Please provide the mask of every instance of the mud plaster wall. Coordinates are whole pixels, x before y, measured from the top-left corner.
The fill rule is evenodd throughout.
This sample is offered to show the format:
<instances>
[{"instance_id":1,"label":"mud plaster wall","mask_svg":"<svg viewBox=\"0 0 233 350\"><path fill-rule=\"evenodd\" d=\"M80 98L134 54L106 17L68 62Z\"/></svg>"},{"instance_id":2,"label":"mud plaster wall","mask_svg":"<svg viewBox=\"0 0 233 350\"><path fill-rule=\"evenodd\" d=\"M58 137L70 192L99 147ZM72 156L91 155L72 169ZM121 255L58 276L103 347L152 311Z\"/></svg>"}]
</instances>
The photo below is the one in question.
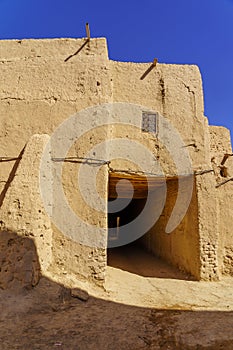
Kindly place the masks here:
<instances>
[{"instance_id":1,"label":"mud plaster wall","mask_svg":"<svg viewBox=\"0 0 233 350\"><path fill-rule=\"evenodd\" d=\"M144 80L139 79L150 66L150 64L140 63L130 63L114 62L110 61L113 83L113 91L114 101L136 103L156 111L169 120L181 135L183 140L189 151L193 164L193 168L200 168L209 164L209 146L206 148L208 141L206 131L206 120L203 116L203 97L201 76L197 66L185 65L180 65L158 64ZM164 152L162 146L158 152Z\"/></svg>"},{"instance_id":2,"label":"mud plaster wall","mask_svg":"<svg viewBox=\"0 0 233 350\"><path fill-rule=\"evenodd\" d=\"M219 198L218 203L218 210L217 212L219 224L217 228L219 236L218 249L218 260L220 271L225 274L233 276L233 251L232 247L233 237L232 224L233 210L232 205L233 187L233 183L230 181L224 184L224 182L233 177L233 160L231 156L224 161L224 154L232 154L231 139L229 130L223 127L218 127L210 126L211 146L211 152L213 168L215 173L216 180L216 184L221 185L220 187L216 188L215 193L216 197ZM225 170L222 172L223 166ZM220 164L224 162L224 165Z\"/></svg>"},{"instance_id":3,"label":"mud plaster wall","mask_svg":"<svg viewBox=\"0 0 233 350\"><path fill-rule=\"evenodd\" d=\"M108 70L107 49L105 39L92 39L90 49L87 45L77 56L66 62L63 61L78 49L86 41L82 39L54 39L52 40L21 40L1 41L0 62L1 79L0 84L0 110L1 126L0 133L1 141L0 146L1 156L17 156L33 134L49 134L64 120L79 111L89 106L109 101L111 94L111 87ZM6 162L0 166L2 181L7 178L13 163ZM5 183L1 182L2 188Z\"/></svg>"},{"instance_id":4,"label":"mud plaster wall","mask_svg":"<svg viewBox=\"0 0 233 350\"><path fill-rule=\"evenodd\" d=\"M41 156L45 145L49 139L49 135L36 135L31 138L21 156L22 157L18 164L13 177L12 182L7 184L8 187L4 196L1 208L1 228L6 231L10 231L15 233L20 237L28 237L34 241L34 244L37 250L38 257L42 272L45 272L50 266L52 259L52 254L51 250L52 242L52 234L51 223L45 212L43 203L40 195L39 180L39 168Z\"/></svg>"},{"instance_id":5,"label":"mud plaster wall","mask_svg":"<svg viewBox=\"0 0 233 350\"><path fill-rule=\"evenodd\" d=\"M37 250L31 237L20 236L13 232L7 231L0 231L0 289L12 289L25 288L29 289L34 287L39 282L41 271Z\"/></svg>"},{"instance_id":6,"label":"mud plaster wall","mask_svg":"<svg viewBox=\"0 0 233 350\"><path fill-rule=\"evenodd\" d=\"M78 48L84 44L85 39L57 39L53 40L43 40L1 41L0 62L1 79L0 84L0 155L16 158L33 134L50 134L62 121L86 107L109 101L111 97L111 86L109 74L106 43L105 39L91 39L91 46L87 45L79 54L68 61L64 62L67 57L76 52ZM106 256L105 251L80 245L63 235L53 225L52 255L50 269L64 276L73 272L81 278L88 278L102 284ZM14 207L14 201L9 202L5 197L1 212L1 218L7 228L15 224L5 207ZM1 162L1 191L7 182L15 161ZM17 188L14 178L16 194L14 198L21 203L26 195L21 187ZM68 197L72 197L73 186L68 187L71 182L67 181L66 192L68 192ZM28 174L39 169L30 167L32 163L28 162ZM33 226L33 216L29 217L30 207L28 213L28 224ZM4 220L8 215L8 221Z\"/></svg>"},{"instance_id":7,"label":"mud plaster wall","mask_svg":"<svg viewBox=\"0 0 233 350\"><path fill-rule=\"evenodd\" d=\"M182 137L185 146L189 153L192 162L193 170L212 170L210 151L210 140L208 122L203 113L203 94L201 77L198 67L187 65L167 65L161 64L149 74L147 78L141 81L139 79L150 65L146 64L111 62L113 69L114 90L113 91L114 101L125 101L142 104L158 112L170 121ZM215 196L215 188L216 182L214 174L207 173L196 177L197 205L198 217L197 219L200 251L197 258L191 261L192 249L197 250L197 237L193 239L195 242L193 247L185 245L189 252L180 254L181 256L176 259L173 257L167 258L174 261L179 265L191 272L198 278L208 280L213 280L218 279L219 275L217 258L218 248L218 233L216 229L218 227L217 214L216 216L218 199ZM165 156L163 144L157 147L157 156L163 167L165 173L170 173L171 165L168 155ZM171 238L166 239L170 243Z\"/></svg>"},{"instance_id":8,"label":"mud plaster wall","mask_svg":"<svg viewBox=\"0 0 233 350\"><path fill-rule=\"evenodd\" d=\"M65 62L68 57L79 49L85 43L85 39L21 40L1 41L0 62L1 79L0 84L0 146L1 156L14 157L18 156L29 139L34 134L49 134L65 119L87 107L107 102L128 102L142 105L159 113L169 120L180 133L192 160L194 170L204 170L212 168L210 152L210 137L207 119L203 115L203 97L201 76L198 67L187 65L176 65L158 64L144 80L140 79L150 65L109 61L107 47L105 39L94 39L77 54ZM201 244L200 262L203 266L200 272L201 278L208 279L216 275L217 264L218 238L226 228L223 219L221 229L218 225L216 213L219 202L214 191L216 182L215 174L207 174L196 178L198 212L198 227ZM53 226L52 261L49 267L65 275L74 272L84 278L88 277L100 283L103 283L106 258L105 251L82 246L68 239ZM63 181L65 193L74 210L83 209L83 215L99 225L104 225L107 216L91 216L89 210L80 203L80 194L74 191L74 179L79 165L66 163L63 172ZM87 135L87 139L76 143L70 151L70 155L82 156L91 144L103 139L109 131L101 131L100 133ZM16 161L1 162L1 175L0 190L3 190ZM154 152L159 159L169 159L162 144L158 146L155 140L147 136L144 141ZM100 172L100 183L107 184L107 170L105 166ZM171 161L163 161L164 173L169 173L171 169ZM127 171L129 165L120 161L113 164L116 168L124 166ZM120 128L113 128L112 135L122 136ZM139 138L136 131L130 130L131 138ZM100 187L103 198L107 198L107 191ZM24 196L21 190L20 196Z\"/></svg>"}]
</instances>

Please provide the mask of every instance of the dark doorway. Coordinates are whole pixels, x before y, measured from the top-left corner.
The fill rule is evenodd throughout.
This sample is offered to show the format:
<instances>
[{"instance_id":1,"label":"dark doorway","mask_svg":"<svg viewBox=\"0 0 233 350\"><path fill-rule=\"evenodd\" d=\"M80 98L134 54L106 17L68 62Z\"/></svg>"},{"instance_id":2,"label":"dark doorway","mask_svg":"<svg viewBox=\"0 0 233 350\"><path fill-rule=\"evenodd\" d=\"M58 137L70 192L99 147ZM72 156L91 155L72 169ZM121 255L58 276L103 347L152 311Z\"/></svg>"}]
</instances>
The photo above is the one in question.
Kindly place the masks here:
<instances>
[{"instance_id":1,"label":"dark doorway","mask_svg":"<svg viewBox=\"0 0 233 350\"><path fill-rule=\"evenodd\" d=\"M109 193L108 204L110 209L112 201L117 200L120 208L119 210L114 212L108 211L108 221L109 233L108 237L107 262L108 266L113 267L146 277L168 278L181 279L192 279L188 258L193 263L194 257L189 252L193 252L193 244L192 240L197 237L190 233L189 227L194 227L196 214L195 197L184 219L172 234L166 234L165 229L175 203L177 194L177 181L169 181L167 184L167 199L163 211L158 219L148 231L142 230L142 236L137 236L133 237L133 232L127 232L130 236L128 241L121 245L122 237L125 233L124 226L135 220L143 210L147 202L148 184L139 179L139 177L130 179L134 189L133 197L130 201L128 194L129 192L126 185L122 189L120 198L116 196L115 185L120 175L116 174L112 182L110 176L109 183ZM149 184L150 188L153 192L153 200L143 216L143 219L146 223L160 205L162 198L161 184L157 178L153 178ZM145 227L144 222L138 222L139 227ZM181 272L180 269L187 272Z\"/></svg>"},{"instance_id":2,"label":"dark doorway","mask_svg":"<svg viewBox=\"0 0 233 350\"><path fill-rule=\"evenodd\" d=\"M116 245L121 244L123 231L121 228L136 219L142 211L145 205L146 199L137 199L133 198L130 202L128 198L118 198L117 201L118 202L117 206L123 209L112 213L108 211L108 227L112 229L109 231L108 242L110 247L113 240ZM109 198L109 207L111 202L116 199ZM129 237L129 241L132 241L134 237Z\"/></svg>"}]
</instances>

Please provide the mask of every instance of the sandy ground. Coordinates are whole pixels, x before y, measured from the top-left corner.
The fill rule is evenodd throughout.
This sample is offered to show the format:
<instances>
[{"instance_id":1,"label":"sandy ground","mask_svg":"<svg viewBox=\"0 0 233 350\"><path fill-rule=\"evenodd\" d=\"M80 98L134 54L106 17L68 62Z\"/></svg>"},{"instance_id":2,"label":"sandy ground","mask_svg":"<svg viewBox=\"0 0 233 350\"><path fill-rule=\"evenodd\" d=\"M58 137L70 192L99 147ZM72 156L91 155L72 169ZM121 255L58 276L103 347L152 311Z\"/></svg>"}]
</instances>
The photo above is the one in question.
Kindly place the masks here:
<instances>
[{"instance_id":1,"label":"sandy ground","mask_svg":"<svg viewBox=\"0 0 233 350\"><path fill-rule=\"evenodd\" d=\"M170 266L153 256L149 253L137 247L125 246L110 256L108 270L107 268L106 288L109 292L111 300L137 306L169 309L196 310L217 310L226 311L233 310L233 278L224 278L218 282L199 282L195 281L187 275Z\"/></svg>"},{"instance_id":2,"label":"sandy ground","mask_svg":"<svg viewBox=\"0 0 233 350\"><path fill-rule=\"evenodd\" d=\"M233 279L228 278L218 282L209 283L191 281L189 277L175 270L143 251L137 251L137 263L135 263L135 252L121 250L118 254L110 255L109 262L111 266L107 267L106 291L88 287L90 296L86 302L72 297L68 288L45 277L41 279L39 285L31 290L18 289L14 291L4 290L0 291L0 350L26 349L49 349L84 350L88 349L103 350L175 349L180 350L199 349L228 350L233 348ZM76 276L69 276L70 281ZM67 286L70 284L67 278Z\"/></svg>"}]
</instances>

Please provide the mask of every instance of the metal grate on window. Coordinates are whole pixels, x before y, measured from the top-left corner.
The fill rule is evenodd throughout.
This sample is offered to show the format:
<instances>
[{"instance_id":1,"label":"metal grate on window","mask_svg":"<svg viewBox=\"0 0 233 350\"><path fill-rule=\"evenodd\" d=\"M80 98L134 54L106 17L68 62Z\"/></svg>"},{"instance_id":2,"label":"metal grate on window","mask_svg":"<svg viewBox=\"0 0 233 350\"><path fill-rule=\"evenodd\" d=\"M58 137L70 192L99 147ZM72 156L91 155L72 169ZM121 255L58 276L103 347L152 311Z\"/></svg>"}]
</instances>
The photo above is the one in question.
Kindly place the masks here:
<instances>
[{"instance_id":1,"label":"metal grate on window","mask_svg":"<svg viewBox=\"0 0 233 350\"><path fill-rule=\"evenodd\" d=\"M157 115L156 113L144 112L142 114L142 126L141 128L143 132L147 132L156 134L157 132Z\"/></svg>"}]
</instances>

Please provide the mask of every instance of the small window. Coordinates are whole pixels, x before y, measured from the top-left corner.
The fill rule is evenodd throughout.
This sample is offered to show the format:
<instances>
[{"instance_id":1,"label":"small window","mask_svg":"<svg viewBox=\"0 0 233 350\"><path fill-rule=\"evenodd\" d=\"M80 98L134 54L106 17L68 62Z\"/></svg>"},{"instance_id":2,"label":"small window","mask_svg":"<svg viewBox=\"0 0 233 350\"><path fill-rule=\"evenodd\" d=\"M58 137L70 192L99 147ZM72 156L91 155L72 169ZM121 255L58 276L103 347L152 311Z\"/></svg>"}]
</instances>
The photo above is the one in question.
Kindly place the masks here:
<instances>
[{"instance_id":1,"label":"small window","mask_svg":"<svg viewBox=\"0 0 233 350\"><path fill-rule=\"evenodd\" d=\"M143 132L147 132L155 134L157 133L157 115L156 113L144 112L142 114L142 128L141 128Z\"/></svg>"}]
</instances>

